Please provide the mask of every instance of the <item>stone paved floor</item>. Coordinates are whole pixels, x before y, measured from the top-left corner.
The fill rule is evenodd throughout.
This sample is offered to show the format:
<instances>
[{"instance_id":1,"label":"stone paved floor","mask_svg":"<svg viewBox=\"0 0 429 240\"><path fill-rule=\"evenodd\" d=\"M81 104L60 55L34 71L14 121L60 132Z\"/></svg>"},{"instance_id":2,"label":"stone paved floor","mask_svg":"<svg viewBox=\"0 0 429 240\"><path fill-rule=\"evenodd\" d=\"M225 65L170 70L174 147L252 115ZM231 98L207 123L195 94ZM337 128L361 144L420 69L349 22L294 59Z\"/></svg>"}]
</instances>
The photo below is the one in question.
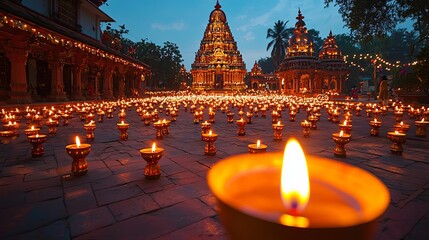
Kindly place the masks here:
<instances>
[{"instance_id":1,"label":"stone paved floor","mask_svg":"<svg viewBox=\"0 0 429 240\"><path fill-rule=\"evenodd\" d=\"M26 124L21 125L21 135L9 144L0 144L0 239L223 239L227 238L216 211L215 201L206 184L206 175L211 166L221 159L234 154L246 153L248 144L260 139L269 146L268 151L282 151L287 137L296 136L307 153L332 158L334 144L329 135L338 129L337 125L328 121L326 111L322 110L321 120L309 139L303 139L299 122L305 118L305 112L298 113L296 122L288 122L284 112L282 119L285 123L283 142L274 142L272 138L271 117L253 119L255 123L246 126L246 135L241 137L236 136L237 125L226 122L227 116L218 111L213 129L220 135L215 144L218 150L217 156L205 156L200 134L200 126L194 124L192 114L181 109L177 121L171 124L169 135L157 141L159 146L165 149L165 155L160 161L162 176L155 180L145 180L143 173L145 165L138 150L149 146L155 138L154 126L144 126L133 107L127 114L127 121L131 124L128 141L120 141L116 124L118 120L116 111L115 117L97 125L91 152L87 158L89 162L89 172L86 176L69 178L71 158L65 153L65 145L72 143L75 135L86 136L79 118L73 118L69 127L60 126L55 136L50 136L45 146L45 156L35 159L31 158L31 147L22 131ZM383 116L380 137L369 137L369 120L365 116L353 117L353 138L347 146L348 157L340 160L363 168L375 174L388 186L391 194L391 203L386 213L381 217L377 239L429 239L429 139L414 137L415 127L411 126L402 156L392 155L389 150L390 142L385 136L388 130L392 130L394 119L393 113L389 112L387 116ZM413 122L407 117L403 117L407 123ZM47 133L47 128L43 127L42 132Z\"/></svg>"}]
</instances>

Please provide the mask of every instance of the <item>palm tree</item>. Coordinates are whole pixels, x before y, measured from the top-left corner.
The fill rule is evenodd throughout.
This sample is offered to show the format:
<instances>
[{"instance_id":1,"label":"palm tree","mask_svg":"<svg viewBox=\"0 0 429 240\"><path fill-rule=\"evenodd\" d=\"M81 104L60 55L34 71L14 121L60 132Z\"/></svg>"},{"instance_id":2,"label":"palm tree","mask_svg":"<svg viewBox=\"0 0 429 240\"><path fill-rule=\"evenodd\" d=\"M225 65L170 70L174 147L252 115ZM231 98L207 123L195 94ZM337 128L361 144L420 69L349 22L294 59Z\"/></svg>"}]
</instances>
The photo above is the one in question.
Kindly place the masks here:
<instances>
[{"instance_id":1,"label":"palm tree","mask_svg":"<svg viewBox=\"0 0 429 240\"><path fill-rule=\"evenodd\" d=\"M272 40L268 43L267 48L267 52L272 46L271 57L273 60L275 66L278 67L286 56L286 49L288 45L289 33L286 28L286 23L287 25L288 21L284 22L280 20L278 20L275 24L273 29L269 28L267 31L267 34L266 39L271 38Z\"/></svg>"}]
</instances>

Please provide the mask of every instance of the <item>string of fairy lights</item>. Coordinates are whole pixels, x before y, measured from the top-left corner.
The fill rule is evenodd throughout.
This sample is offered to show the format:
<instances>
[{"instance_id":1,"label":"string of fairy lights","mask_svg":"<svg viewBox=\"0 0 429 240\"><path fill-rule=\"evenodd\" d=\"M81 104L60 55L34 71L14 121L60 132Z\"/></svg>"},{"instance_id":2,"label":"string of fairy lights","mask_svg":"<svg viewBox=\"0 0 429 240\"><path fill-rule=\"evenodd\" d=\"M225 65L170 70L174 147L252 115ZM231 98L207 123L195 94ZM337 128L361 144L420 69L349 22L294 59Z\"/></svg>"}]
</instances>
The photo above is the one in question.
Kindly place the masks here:
<instances>
[{"instance_id":1,"label":"string of fairy lights","mask_svg":"<svg viewBox=\"0 0 429 240\"><path fill-rule=\"evenodd\" d=\"M32 25L32 24L4 15L3 17L0 17L0 23L3 25L7 24L8 26L22 30L34 34L37 38L45 40L55 45L61 44L60 45L68 48L72 48L72 47L80 49L81 51L85 51L93 55L111 60L115 62L130 66L141 70L145 70L144 66L140 65L124 59L113 54L106 52L95 47L90 46L84 43L72 39L68 39L58 34L53 33Z\"/></svg>"},{"instance_id":2,"label":"string of fairy lights","mask_svg":"<svg viewBox=\"0 0 429 240\"><path fill-rule=\"evenodd\" d=\"M365 71L365 69L362 65L358 63L358 61L367 60L371 61L371 63L376 65L377 69L384 67L385 70L390 71L394 68L408 67L413 66L418 64L418 61L416 61L405 63L401 63L400 61L392 62L386 60L381 57L380 55L376 54L355 54L353 55L345 55L344 54L343 59L347 65L348 64L351 66L358 68L362 71Z\"/></svg>"}]
</instances>

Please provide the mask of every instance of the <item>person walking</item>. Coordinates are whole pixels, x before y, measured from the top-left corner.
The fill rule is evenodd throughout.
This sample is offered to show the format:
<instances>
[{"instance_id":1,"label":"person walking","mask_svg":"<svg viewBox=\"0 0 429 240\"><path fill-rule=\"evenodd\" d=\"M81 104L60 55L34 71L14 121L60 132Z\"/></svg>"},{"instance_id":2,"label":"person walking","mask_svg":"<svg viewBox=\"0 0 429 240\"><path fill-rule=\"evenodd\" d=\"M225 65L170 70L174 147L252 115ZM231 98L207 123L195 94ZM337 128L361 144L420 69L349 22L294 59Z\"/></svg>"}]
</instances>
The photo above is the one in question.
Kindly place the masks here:
<instances>
[{"instance_id":1,"label":"person walking","mask_svg":"<svg viewBox=\"0 0 429 240\"><path fill-rule=\"evenodd\" d=\"M382 106L386 106L388 102L388 81L386 76L384 75L381 80L379 88L379 93L378 98L381 102Z\"/></svg>"}]
</instances>

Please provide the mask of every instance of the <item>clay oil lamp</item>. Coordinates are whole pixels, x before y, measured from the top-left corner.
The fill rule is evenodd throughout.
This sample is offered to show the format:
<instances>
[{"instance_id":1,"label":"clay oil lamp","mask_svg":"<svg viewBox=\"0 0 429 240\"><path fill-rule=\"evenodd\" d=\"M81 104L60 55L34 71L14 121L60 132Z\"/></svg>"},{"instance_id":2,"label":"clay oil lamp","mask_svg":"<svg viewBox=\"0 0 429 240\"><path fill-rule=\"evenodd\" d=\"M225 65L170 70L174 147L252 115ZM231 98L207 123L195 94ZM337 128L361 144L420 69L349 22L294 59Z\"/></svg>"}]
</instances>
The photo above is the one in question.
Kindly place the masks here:
<instances>
[{"instance_id":1,"label":"clay oil lamp","mask_svg":"<svg viewBox=\"0 0 429 240\"><path fill-rule=\"evenodd\" d=\"M107 118L113 118L113 109L112 108L108 108L107 111Z\"/></svg>"},{"instance_id":2,"label":"clay oil lamp","mask_svg":"<svg viewBox=\"0 0 429 240\"><path fill-rule=\"evenodd\" d=\"M237 132L238 136L244 136L245 134L245 129L246 121L242 118L238 119L240 120L236 120L236 125L237 123L238 128Z\"/></svg>"},{"instance_id":3,"label":"clay oil lamp","mask_svg":"<svg viewBox=\"0 0 429 240\"><path fill-rule=\"evenodd\" d=\"M162 134L165 135L169 135L169 131L170 121L165 119L163 119L162 122Z\"/></svg>"},{"instance_id":4,"label":"clay oil lamp","mask_svg":"<svg viewBox=\"0 0 429 240\"><path fill-rule=\"evenodd\" d=\"M200 116L198 115L201 114L197 111L195 111L193 115L194 117L194 121L193 119L194 124L199 124L200 120Z\"/></svg>"},{"instance_id":5,"label":"clay oil lamp","mask_svg":"<svg viewBox=\"0 0 429 240\"><path fill-rule=\"evenodd\" d=\"M374 120L370 121L369 124L371 126L370 133L371 136L379 136L379 128L381 127L382 123L381 121L377 120L377 118L374 118Z\"/></svg>"},{"instance_id":6,"label":"clay oil lamp","mask_svg":"<svg viewBox=\"0 0 429 240\"><path fill-rule=\"evenodd\" d=\"M267 113L267 109L265 106L261 108L261 116L262 118L266 118Z\"/></svg>"},{"instance_id":7,"label":"clay oil lamp","mask_svg":"<svg viewBox=\"0 0 429 240\"><path fill-rule=\"evenodd\" d=\"M336 145L334 149L334 154L336 157L340 157L344 158L347 156L345 146L350 140L351 139L351 135L343 132L343 131L338 132L340 133L334 133L333 132L332 137Z\"/></svg>"},{"instance_id":8,"label":"clay oil lamp","mask_svg":"<svg viewBox=\"0 0 429 240\"><path fill-rule=\"evenodd\" d=\"M278 122L279 116L278 112L275 110L274 109L271 113L272 121L273 124Z\"/></svg>"},{"instance_id":9,"label":"clay oil lamp","mask_svg":"<svg viewBox=\"0 0 429 240\"><path fill-rule=\"evenodd\" d=\"M295 110L291 109L289 113L289 121L291 122L295 122L296 114L297 114Z\"/></svg>"},{"instance_id":10,"label":"clay oil lamp","mask_svg":"<svg viewBox=\"0 0 429 240\"><path fill-rule=\"evenodd\" d=\"M227 117L227 122L229 123L233 123L234 122L234 118L232 117L234 117L234 113L230 111L226 113Z\"/></svg>"},{"instance_id":11,"label":"clay oil lamp","mask_svg":"<svg viewBox=\"0 0 429 240\"><path fill-rule=\"evenodd\" d=\"M339 119L340 111L339 113L338 109L334 109L332 112L332 119L331 121L335 123L339 123L340 122Z\"/></svg>"},{"instance_id":12,"label":"clay oil lamp","mask_svg":"<svg viewBox=\"0 0 429 240\"><path fill-rule=\"evenodd\" d=\"M267 145L263 144L262 145L260 139L259 141L258 139L256 144L250 144L248 145L248 149L249 153L253 154L260 153L265 153L267 148Z\"/></svg>"},{"instance_id":13,"label":"clay oil lamp","mask_svg":"<svg viewBox=\"0 0 429 240\"><path fill-rule=\"evenodd\" d=\"M119 122L125 121L126 115L125 109L122 108L118 114Z\"/></svg>"},{"instance_id":14,"label":"clay oil lamp","mask_svg":"<svg viewBox=\"0 0 429 240\"><path fill-rule=\"evenodd\" d=\"M147 112L143 114L142 117L144 121L144 125L146 126L150 126L151 118L152 118L151 114L148 113L150 112Z\"/></svg>"},{"instance_id":15,"label":"clay oil lamp","mask_svg":"<svg viewBox=\"0 0 429 240\"><path fill-rule=\"evenodd\" d=\"M200 134L204 135L202 134L207 134L211 128L211 123L210 123L206 121L202 123L201 122L201 127L202 133Z\"/></svg>"},{"instance_id":16,"label":"clay oil lamp","mask_svg":"<svg viewBox=\"0 0 429 240\"><path fill-rule=\"evenodd\" d=\"M125 121L121 121L123 122L117 123L117 127L120 132L120 139L121 141L125 141L128 140L128 134L129 124L124 122Z\"/></svg>"},{"instance_id":17,"label":"clay oil lamp","mask_svg":"<svg viewBox=\"0 0 429 240\"><path fill-rule=\"evenodd\" d=\"M209 117L209 121L207 122L211 123L215 123L215 116L216 112L211 109L213 108L209 108L209 112L208 113Z\"/></svg>"},{"instance_id":18,"label":"clay oil lamp","mask_svg":"<svg viewBox=\"0 0 429 240\"><path fill-rule=\"evenodd\" d=\"M86 121L86 123L88 123L92 121L94 121L95 117L95 115L90 112L91 113L87 114L85 119Z\"/></svg>"},{"instance_id":19,"label":"clay oil lamp","mask_svg":"<svg viewBox=\"0 0 429 240\"><path fill-rule=\"evenodd\" d=\"M357 116L361 116L362 108L359 106L357 106L355 110L355 115Z\"/></svg>"},{"instance_id":20,"label":"clay oil lamp","mask_svg":"<svg viewBox=\"0 0 429 240\"><path fill-rule=\"evenodd\" d=\"M156 132L156 138L161 139L163 138L163 132L162 134L163 127L163 123L159 120L153 123L154 128L155 126Z\"/></svg>"},{"instance_id":21,"label":"clay oil lamp","mask_svg":"<svg viewBox=\"0 0 429 240\"><path fill-rule=\"evenodd\" d=\"M170 121L173 122L177 121L177 118L178 114L177 110L174 109L170 111L170 117L171 117Z\"/></svg>"},{"instance_id":22,"label":"clay oil lamp","mask_svg":"<svg viewBox=\"0 0 429 240\"><path fill-rule=\"evenodd\" d=\"M96 125L94 121L92 121L86 124L84 124L84 128L86 131L86 137L87 141L91 141L94 140L95 135L94 132L95 128L96 130Z\"/></svg>"},{"instance_id":23,"label":"clay oil lamp","mask_svg":"<svg viewBox=\"0 0 429 240\"><path fill-rule=\"evenodd\" d=\"M205 155L213 156L216 155L216 148L214 144L218 137L218 134L212 132L212 130L211 129L208 133L204 134L202 134L202 138L206 143L204 151Z\"/></svg>"},{"instance_id":24,"label":"clay oil lamp","mask_svg":"<svg viewBox=\"0 0 429 240\"><path fill-rule=\"evenodd\" d=\"M75 140L75 144L71 144L66 146L66 151L69 156L73 159L71 166L71 171L74 176L81 176L86 174L88 170L88 163L85 158L90 153L91 149L91 145L83 143L81 144L80 140L78 136L76 136Z\"/></svg>"},{"instance_id":25,"label":"clay oil lamp","mask_svg":"<svg viewBox=\"0 0 429 240\"><path fill-rule=\"evenodd\" d=\"M47 140L47 135L40 134L36 134L34 135L30 135L28 136L28 140L32 145L32 150L31 152L33 157L39 157L43 155L44 154L44 150L43 143L45 143Z\"/></svg>"},{"instance_id":26,"label":"clay oil lamp","mask_svg":"<svg viewBox=\"0 0 429 240\"><path fill-rule=\"evenodd\" d=\"M2 137L1 141L3 144L7 144L11 141L9 140L12 139L16 137L13 131L9 130L3 130L5 131L0 131L0 137Z\"/></svg>"},{"instance_id":27,"label":"clay oil lamp","mask_svg":"<svg viewBox=\"0 0 429 240\"><path fill-rule=\"evenodd\" d=\"M404 124L404 123L402 120L399 124L395 124L394 127L394 131L398 131L398 132L406 134L408 131L410 127L410 125L408 124Z\"/></svg>"},{"instance_id":28,"label":"clay oil lamp","mask_svg":"<svg viewBox=\"0 0 429 240\"><path fill-rule=\"evenodd\" d=\"M310 137L310 133L311 123L306 120L303 121L302 120L300 124L303 130L303 136L307 138Z\"/></svg>"},{"instance_id":29,"label":"clay oil lamp","mask_svg":"<svg viewBox=\"0 0 429 240\"><path fill-rule=\"evenodd\" d=\"M26 123L28 125L30 125L32 122L33 115L29 112L25 115Z\"/></svg>"},{"instance_id":30,"label":"clay oil lamp","mask_svg":"<svg viewBox=\"0 0 429 240\"><path fill-rule=\"evenodd\" d=\"M103 121L104 123L104 118L105 112L103 110L99 110L97 113L98 117L98 122L102 123Z\"/></svg>"},{"instance_id":31,"label":"clay oil lamp","mask_svg":"<svg viewBox=\"0 0 429 240\"><path fill-rule=\"evenodd\" d=\"M70 120L72 116L69 114L68 113L66 110L61 116L62 116L63 122L63 126L68 126L69 124L69 120Z\"/></svg>"},{"instance_id":32,"label":"clay oil lamp","mask_svg":"<svg viewBox=\"0 0 429 240\"><path fill-rule=\"evenodd\" d=\"M156 147L156 143L153 143L151 148L144 148L140 150L140 153L142 157L147 163L144 170L144 174L147 179L154 179L159 178L161 174L160 167L158 163L164 154L164 149L162 148Z\"/></svg>"},{"instance_id":33,"label":"clay oil lamp","mask_svg":"<svg viewBox=\"0 0 429 240\"><path fill-rule=\"evenodd\" d=\"M352 126L347 120L343 120L345 121L337 126L339 126L339 130L342 131L347 134L351 135Z\"/></svg>"},{"instance_id":34,"label":"clay oil lamp","mask_svg":"<svg viewBox=\"0 0 429 240\"><path fill-rule=\"evenodd\" d=\"M429 121L425 121L425 120L423 117L421 121L415 121L416 131L416 136L421 137L426 137L426 131L428 124L429 126Z\"/></svg>"},{"instance_id":35,"label":"clay oil lamp","mask_svg":"<svg viewBox=\"0 0 429 240\"><path fill-rule=\"evenodd\" d=\"M311 124L311 128L312 130L316 130L317 128L318 117L316 116L310 115L308 119Z\"/></svg>"},{"instance_id":36,"label":"clay oil lamp","mask_svg":"<svg viewBox=\"0 0 429 240\"><path fill-rule=\"evenodd\" d=\"M380 113L381 113L379 109L377 108L373 110L374 119L375 118L377 118L377 120L381 120L380 117Z\"/></svg>"},{"instance_id":37,"label":"clay oil lamp","mask_svg":"<svg viewBox=\"0 0 429 240\"><path fill-rule=\"evenodd\" d=\"M247 124L252 124L252 117L253 115L251 111L250 111L246 113L246 116Z\"/></svg>"},{"instance_id":38,"label":"clay oil lamp","mask_svg":"<svg viewBox=\"0 0 429 240\"><path fill-rule=\"evenodd\" d=\"M54 120L53 121L50 117L48 122L47 120L45 124L48 128L48 133L51 135L53 135L57 133L57 131L58 121Z\"/></svg>"},{"instance_id":39,"label":"clay oil lamp","mask_svg":"<svg viewBox=\"0 0 429 240\"><path fill-rule=\"evenodd\" d=\"M398 125L402 120L403 116L403 111L399 109L397 111L396 109L394 113L395 117L395 120Z\"/></svg>"},{"instance_id":40,"label":"clay oil lamp","mask_svg":"<svg viewBox=\"0 0 429 240\"><path fill-rule=\"evenodd\" d=\"M388 137L393 143L390 148L391 152L395 154L400 155L402 154L403 150L402 144L405 143L406 139L406 135L405 133L401 133L397 131L393 131L395 132L388 132L387 135Z\"/></svg>"},{"instance_id":41,"label":"clay oil lamp","mask_svg":"<svg viewBox=\"0 0 429 240\"><path fill-rule=\"evenodd\" d=\"M152 122L155 122L159 120L159 115L157 110L156 109L152 112L151 116L152 114Z\"/></svg>"},{"instance_id":42,"label":"clay oil lamp","mask_svg":"<svg viewBox=\"0 0 429 240\"><path fill-rule=\"evenodd\" d=\"M382 116L386 116L388 110L386 106L382 106L384 107L381 107L381 114Z\"/></svg>"},{"instance_id":43,"label":"clay oil lamp","mask_svg":"<svg viewBox=\"0 0 429 240\"><path fill-rule=\"evenodd\" d=\"M282 132L284 127L284 123L283 125L279 120L276 124L272 124L272 127L274 131L273 137L274 141L282 141Z\"/></svg>"},{"instance_id":44,"label":"clay oil lamp","mask_svg":"<svg viewBox=\"0 0 429 240\"><path fill-rule=\"evenodd\" d=\"M297 140L290 140L287 144L283 153L265 153L261 162L261 155L253 154L243 154L229 157L218 162L210 169L207 178L209 187L217 201L220 217L230 239L279 239L279 235L286 239L302 240L307 239L330 240L361 240L374 239L377 232L377 225L380 217L385 211L389 205L390 200L388 188L377 178L372 174L362 169L342 162L315 156L306 155Z\"/></svg>"},{"instance_id":45,"label":"clay oil lamp","mask_svg":"<svg viewBox=\"0 0 429 240\"><path fill-rule=\"evenodd\" d=\"M32 126L24 130L24 134L28 137L28 136L33 135L39 134L40 130L40 128L35 128L33 124Z\"/></svg>"}]
</instances>

